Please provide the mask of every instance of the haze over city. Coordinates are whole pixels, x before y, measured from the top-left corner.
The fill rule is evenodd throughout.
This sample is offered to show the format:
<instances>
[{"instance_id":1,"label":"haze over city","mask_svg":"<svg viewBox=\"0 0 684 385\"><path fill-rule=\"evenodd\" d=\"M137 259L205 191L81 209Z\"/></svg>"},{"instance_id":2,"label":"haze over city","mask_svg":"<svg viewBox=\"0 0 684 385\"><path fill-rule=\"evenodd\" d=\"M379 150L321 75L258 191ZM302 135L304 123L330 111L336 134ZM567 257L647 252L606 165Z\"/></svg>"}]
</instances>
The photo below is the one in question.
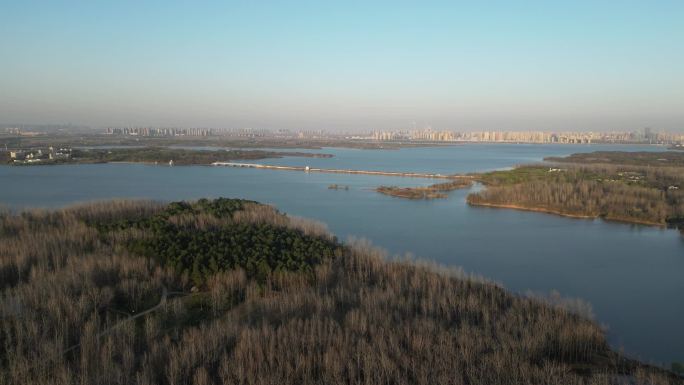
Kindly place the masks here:
<instances>
[{"instance_id":1,"label":"haze over city","mask_svg":"<svg viewBox=\"0 0 684 385\"><path fill-rule=\"evenodd\" d=\"M684 0L356 1L0 1L0 305L0 385L345 385L684 385L684 48Z\"/></svg>"},{"instance_id":2,"label":"haze over city","mask_svg":"<svg viewBox=\"0 0 684 385\"><path fill-rule=\"evenodd\" d=\"M489 2L485 5L472 2L280 2L276 3L232 2L173 3L124 1L103 3L83 2L21 2L2 3L0 82L0 121L8 123L72 123L96 127L142 125L154 126L280 129L383 130L409 128L413 122L439 129L468 130L496 130L631 131L653 126L654 130L684 131L684 78L680 72L684 61L684 2L676 1Z\"/></svg>"}]
</instances>

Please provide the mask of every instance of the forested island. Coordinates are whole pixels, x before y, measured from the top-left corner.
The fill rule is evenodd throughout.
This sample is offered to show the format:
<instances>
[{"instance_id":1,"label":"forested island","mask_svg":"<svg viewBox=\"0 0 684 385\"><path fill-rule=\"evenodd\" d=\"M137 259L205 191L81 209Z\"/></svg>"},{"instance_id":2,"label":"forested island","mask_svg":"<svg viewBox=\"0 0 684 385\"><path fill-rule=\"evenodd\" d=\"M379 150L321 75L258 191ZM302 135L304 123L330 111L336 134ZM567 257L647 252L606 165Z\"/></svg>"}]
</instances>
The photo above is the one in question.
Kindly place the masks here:
<instances>
[{"instance_id":1,"label":"forested island","mask_svg":"<svg viewBox=\"0 0 684 385\"><path fill-rule=\"evenodd\" d=\"M652 225L682 227L684 221L684 153L676 152L596 152L575 154L564 158L546 158L548 164L523 166L511 170L490 172L475 177L486 186L485 190L468 196L468 202L473 205L511 208L546 212L575 217L596 218Z\"/></svg>"},{"instance_id":2,"label":"forested island","mask_svg":"<svg viewBox=\"0 0 684 385\"><path fill-rule=\"evenodd\" d=\"M641 384L684 384L678 375L625 358L609 348L603 329L577 308L548 300L514 295L494 284L453 271L407 262L387 262L380 251L363 244L340 244L322 225L283 214L271 207L245 200L221 199L167 204L119 201L84 205L53 211L1 212L0 221L0 384L313 384L503 384L613 384L625 381Z\"/></svg>"},{"instance_id":3,"label":"forested island","mask_svg":"<svg viewBox=\"0 0 684 385\"><path fill-rule=\"evenodd\" d=\"M412 199L431 199L444 198L448 197L446 192L469 187L472 185L472 180L464 178L457 178L449 182L439 183L423 187L411 187L381 186L375 189L376 191L383 194L401 198Z\"/></svg>"},{"instance_id":4,"label":"forested island","mask_svg":"<svg viewBox=\"0 0 684 385\"><path fill-rule=\"evenodd\" d=\"M71 148L59 151L51 149L42 149L32 150L22 153L20 159L6 157L5 161L15 165L32 165L78 163L106 163L121 162L184 165L208 165L214 162L241 160L254 160L272 158L279 158L287 156L321 158L329 158L333 155L316 153L252 150L202 150L159 147L102 148L88 149Z\"/></svg>"}]
</instances>

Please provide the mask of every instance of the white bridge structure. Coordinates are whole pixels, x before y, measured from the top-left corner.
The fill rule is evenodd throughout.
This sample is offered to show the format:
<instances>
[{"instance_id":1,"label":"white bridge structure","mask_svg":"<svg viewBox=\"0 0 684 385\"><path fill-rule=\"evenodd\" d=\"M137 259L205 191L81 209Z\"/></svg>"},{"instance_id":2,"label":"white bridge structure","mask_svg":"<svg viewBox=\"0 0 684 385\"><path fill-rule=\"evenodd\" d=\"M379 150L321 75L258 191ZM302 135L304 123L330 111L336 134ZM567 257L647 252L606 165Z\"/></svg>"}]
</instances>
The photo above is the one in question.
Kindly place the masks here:
<instances>
[{"instance_id":1,"label":"white bridge structure","mask_svg":"<svg viewBox=\"0 0 684 385\"><path fill-rule=\"evenodd\" d=\"M211 164L213 165L211 166L222 166L231 167L252 168L265 168L265 165L252 163L248 163L228 162L215 162Z\"/></svg>"}]
</instances>

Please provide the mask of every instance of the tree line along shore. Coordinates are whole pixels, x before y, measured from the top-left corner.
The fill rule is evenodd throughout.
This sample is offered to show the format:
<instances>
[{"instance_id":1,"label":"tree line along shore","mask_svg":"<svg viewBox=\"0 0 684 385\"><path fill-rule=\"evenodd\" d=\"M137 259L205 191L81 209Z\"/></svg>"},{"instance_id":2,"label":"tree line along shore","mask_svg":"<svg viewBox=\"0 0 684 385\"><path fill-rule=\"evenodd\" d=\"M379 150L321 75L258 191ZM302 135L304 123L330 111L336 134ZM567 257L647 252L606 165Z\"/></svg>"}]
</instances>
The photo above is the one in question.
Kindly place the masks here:
<instances>
[{"instance_id":1,"label":"tree line along shore","mask_svg":"<svg viewBox=\"0 0 684 385\"><path fill-rule=\"evenodd\" d=\"M556 302L512 294L497 285L459 272L411 262L388 262L380 251L360 242L342 244L320 224L279 213L275 208L244 200L220 199L170 203L115 201L77 206L55 211L1 212L0 220L0 384L295 384L617 384L625 381L636 384L684 384L676 373L630 360L609 348L603 329L579 309Z\"/></svg>"},{"instance_id":2,"label":"tree line along shore","mask_svg":"<svg viewBox=\"0 0 684 385\"><path fill-rule=\"evenodd\" d=\"M594 218L640 224L682 228L684 224L684 152L600 152L573 154L567 157L552 157L544 159L546 163L518 166L510 170L496 171L469 175L470 180L455 176L452 182L416 187L379 186L376 191L380 193L406 199L436 199L449 197L446 192L471 186L474 181L486 186L479 192L468 194L467 201L470 205L535 211L578 218Z\"/></svg>"},{"instance_id":3,"label":"tree line along shore","mask_svg":"<svg viewBox=\"0 0 684 385\"><path fill-rule=\"evenodd\" d=\"M650 225L681 227L684 223L684 152L596 152L592 153L576 154L562 158L547 158L544 165L521 166L511 170L490 172L478 175L476 179L487 187L480 192L468 195L467 202L472 205L522 209L583 218L594 218Z\"/></svg>"},{"instance_id":4,"label":"tree line along shore","mask_svg":"<svg viewBox=\"0 0 684 385\"><path fill-rule=\"evenodd\" d=\"M144 136L127 136L92 134L48 134L31 136L25 135L9 135L0 133L0 148L45 148L50 146L59 147L136 146L155 147L184 146L251 149L261 148L296 149L322 149L327 147L384 150L392 150L410 147L419 147L453 145L453 143L434 142L430 143L422 142L392 141L394 142L354 140L342 138L302 138L215 136L211 137L185 136L170 136L166 137Z\"/></svg>"},{"instance_id":5,"label":"tree line along shore","mask_svg":"<svg viewBox=\"0 0 684 385\"><path fill-rule=\"evenodd\" d=\"M226 150L219 149L214 150L183 149L163 147L102 148L83 149L75 148L70 148L53 156L55 150L48 149L37 149L24 152L3 152L4 162L16 165L39 165L85 163L110 163L123 162L157 164L188 165L209 165L215 162L237 160L254 160L289 156L319 158L331 158L330 154L289 151L275 151L234 149ZM16 158L20 153L21 159Z\"/></svg>"}]
</instances>

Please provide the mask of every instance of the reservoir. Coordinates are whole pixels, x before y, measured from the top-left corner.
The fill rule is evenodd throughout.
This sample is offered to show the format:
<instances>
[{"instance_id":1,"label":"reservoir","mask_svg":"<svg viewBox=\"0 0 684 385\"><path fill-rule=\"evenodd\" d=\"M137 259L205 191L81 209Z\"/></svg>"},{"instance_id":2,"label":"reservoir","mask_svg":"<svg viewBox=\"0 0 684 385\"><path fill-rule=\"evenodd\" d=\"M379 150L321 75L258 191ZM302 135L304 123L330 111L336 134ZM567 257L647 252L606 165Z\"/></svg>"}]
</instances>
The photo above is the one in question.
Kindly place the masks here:
<instances>
[{"instance_id":1,"label":"reservoir","mask_svg":"<svg viewBox=\"0 0 684 385\"><path fill-rule=\"evenodd\" d=\"M668 365L672 361L684 361L684 238L677 231L636 225L567 218L539 213L499 209L469 207L465 202L467 190L452 192L448 199L428 201L405 200L376 193L372 190L380 185L416 186L433 184L435 180L380 176L294 172L258 169L199 166L175 167L132 164L99 164L19 167L0 166L0 205L13 209L32 207L60 207L78 202L115 198L142 198L166 201L220 196L249 199L271 204L290 214L323 221L342 241L350 237L367 239L395 256L407 254L452 266L460 266L466 271L489 278L516 292L548 293L555 290L563 296L581 299L591 303L596 320L606 327L613 346L646 361ZM644 146L468 144L464 145L383 150L326 149L306 151L334 154L333 158L286 158L259 160L258 163L289 166L447 174L485 171L541 161L543 157L602 150L629 151L664 151L662 147ZM331 184L349 186L349 190L329 190Z\"/></svg>"}]
</instances>

